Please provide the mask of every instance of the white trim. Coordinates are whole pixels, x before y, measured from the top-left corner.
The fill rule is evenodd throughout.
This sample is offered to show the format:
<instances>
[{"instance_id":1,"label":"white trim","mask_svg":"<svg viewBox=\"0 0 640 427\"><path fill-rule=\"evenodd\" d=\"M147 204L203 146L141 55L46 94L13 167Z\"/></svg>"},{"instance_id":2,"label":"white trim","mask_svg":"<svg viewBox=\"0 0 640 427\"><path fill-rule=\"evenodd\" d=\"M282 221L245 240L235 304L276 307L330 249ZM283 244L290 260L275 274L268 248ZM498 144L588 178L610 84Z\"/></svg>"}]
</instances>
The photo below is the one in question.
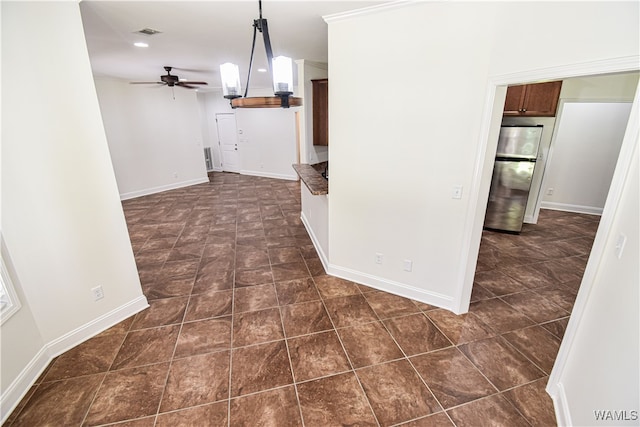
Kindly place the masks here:
<instances>
[{"instance_id":1,"label":"white trim","mask_svg":"<svg viewBox=\"0 0 640 427\"><path fill-rule=\"evenodd\" d=\"M329 268L326 270L329 275L352 281L367 286L400 296L428 304L434 305L445 309L452 310L453 302L453 298L449 296L429 291L419 288L366 273L339 266L334 264L329 264Z\"/></svg>"},{"instance_id":2,"label":"white trim","mask_svg":"<svg viewBox=\"0 0 640 427\"><path fill-rule=\"evenodd\" d=\"M308 233L323 265L325 271L329 275L341 278L393 294L436 306L447 309L452 310L453 300L451 297L437 293L428 291L401 283L336 265L329 263L328 258L319 242L304 213L302 211L300 218Z\"/></svg>"},{"instance_id":3,"label":"white trim","mask_svg":"<svg viewBox=\"0 0 640 427\"><path fill-rule=\"evenodd\" d=\"M308 235L309 235L322 263L324 270L328 273L329 267L329 263L328 258L322 247L309 222L304 212L301 212L301 217L300 215L301 220L307 231Z\"/></svg>"},{"instance_id":4,"label":"white trim","mask_svg":"<svg viewBox=\"0 0 640 427\"><path fill-rule=\"evenodd\" d=\"M576 205L563 203L551 202L547 202L543 201L540 206L541 209L545 209L563 211L579 213L583 214L596 215L602 215L603 208L599 207Z\"/></svg>"},{"instance_id":5,"label":"white trim","mask_svg":"<svg viewBox=\"0 0 640 427\"><path fill-rule=\"evenodd\" d=\"M494 105L496 101L496 93L499 88L497 84L490 81L486 92L484 112L474 167L469 195L470 200L464 223L462 248L469 248L460 254L460 259L456 291L450 309L456 314L466 313L469 307L478 257L483 225L489 194L490 180L486 186L482 186L482 177L487 167L493 167L493 159L497 142L497 138L494 142L494 150L490 157L487 153L489 138L492 132L492 120L496 120L498 127L501 123L502 117L502 111L499 112L499 120L494 119L498 116L494 111ZM506 98L506 87L502 96ZM483 213L480 217L478 210ZM492 158L489 163L488 157Z\"/></svg>"},{"instance_id":6,"label":"white trim","mask_svg":"<svg viewBox=\"0 0 640 427\"><path fill-rule=\"evenodd\" d=\"M57 356L100 333L127 318L149 307L146 297L142 295L137 298L85 324L46 344L47 351L53 357Z\"/></svg>"},{"instance_id":7,"label":"white trim","mask_svg":"<svg viewBox=\"0 0 640 427\"><path fill-rule=\"evenodd\" d=\"M327 23L350 19L355 17L364 16L387 11L391 9L395 9L419 2L416 0L398 0L373 6L366 7L349 11L341 12L322 16L323 20Z\"/></svg>"},{"instance_id":8,"label":"white trim","mask_svg":"<svg viewBox=\"0 0 640 427\"><path fill-rule=\"evenodd\" d=\"M0 397L0 421L3 425L6 420L47 367L53 358L48 352L45 345L29 362L16 378L7 388Z\"/></svg>"},{"instance_id":9,"label":"white trim","mask_svg":"<svg viewBox=\"0 0 640 427\"><path fill-rule=\"evenodd\" d=\"M120 200L126 200L140 197L167 191L182 188L190 186L209 182L208 176L204 178L199 178L187 181L184 181L151 188L124 193L120 194Z\"/></svg>"},{"instance_id":10,"label":"white trim","mask_svg":"<svg viewBox=\"0 0 640 427\"><path fill-rule=\"evenodd\" d=\"M298 179L298 174L286 174L268 173L257 171L245 170L241 170L240 173L242 175L256 176L261 177L279 179L297 181Z\"/></svg>"},{"instance_id":11,"label":"white trim","mask_svg":"<svg viewBox=\"0 0 640 427\"><path fill-rule=\"evenodd\" d=\"M312 66L319 69L328 70L328 64L325 62L319 62L310 60L302 59L301 59L293 61L298 65L307 65Z\"/></svg>"},{"instance_id":12,"label":"white trim","mask_svg":"<svg viewBox=\"0 0 640 427\"><path fill-rule=\"evenodd\" d=\"M552 396L558 396L561 390L561 378L568 360L569 353L576 336L577 331L587 306L588 298L594 283L599 265L605 254L606 243L611 232L616 213L629 173L633 160L633 154L639 144L638 137L640 133L640 86L636 88L636 92L614 173L600 221L599 226L585 270L579 291L563 339L547 384L546 391Z\"/></svg>"},{"instance_id":13,"label":"white trim","mask_svg":"<svg viewBox=\"0 0 640 427\"><path fill-rule=\"evenodd\" d=\"M556 417L556 422L558 426L569 426L573 425L571 418L567 400L565 391L562 383L557 383L557 394L551 395L554 405L554 410Z\"/></svg>"},{"instance_id":14,"label":"white trim","mask_svg":"<svg viewBox=\"0 0 640 427\"><path fill-rule=\"evenodd\" d=\"M548 80L550 81L575 77L580 77L613 73L617 73L635 71L639 71L640 55L632 55L634 56L621 57L560 66L536 69L522 72L491 76L491 82L497 86L513 84L521 84L537 82Z\"/></svg>"},{"instance_id":15,"label":"white trim","mask_svg":"<svg viewBox=\"0 0 640 427\"><path fill-rule=\"evenodd\" d=\"M45 344L0 396L1 422L4 423L8 417L54 358L64 352L76 346L148 307L146 297L141 296L76 329L49 343Z\"/></svg>"}]
</instances>

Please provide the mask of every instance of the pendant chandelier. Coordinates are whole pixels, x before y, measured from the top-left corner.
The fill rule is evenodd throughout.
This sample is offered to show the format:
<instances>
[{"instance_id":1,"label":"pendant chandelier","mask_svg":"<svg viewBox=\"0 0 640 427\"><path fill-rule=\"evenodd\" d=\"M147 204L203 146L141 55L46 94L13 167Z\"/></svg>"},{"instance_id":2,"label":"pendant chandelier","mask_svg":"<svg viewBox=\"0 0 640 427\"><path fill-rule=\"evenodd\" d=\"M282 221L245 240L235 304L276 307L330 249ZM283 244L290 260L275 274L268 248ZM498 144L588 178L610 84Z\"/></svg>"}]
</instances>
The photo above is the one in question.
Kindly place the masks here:
<instances>
[{"instance_id":1,"label":"pendant chandelier","mask_svg":"<svg viewBox=\"0 0 640 427\"><path fill-rule=\"evenodd\" d=\"M292 106L302 106L301 98L291 96L293 92L293 67L291 58L283 56L273 57L268 30L267 20L262 18L261 0L259 0L259 19L255 19L253 25L253 40L244 96L241 95L240 75L238 66L231 63L221 64L220 71L224 98L229 99L232 108L288 108ZM270 74L273 80L274 96L270 97L248 97L248 90L252 67L257 33L258 31L262 34L264 42Z\"/></svg>"}]
</instances>

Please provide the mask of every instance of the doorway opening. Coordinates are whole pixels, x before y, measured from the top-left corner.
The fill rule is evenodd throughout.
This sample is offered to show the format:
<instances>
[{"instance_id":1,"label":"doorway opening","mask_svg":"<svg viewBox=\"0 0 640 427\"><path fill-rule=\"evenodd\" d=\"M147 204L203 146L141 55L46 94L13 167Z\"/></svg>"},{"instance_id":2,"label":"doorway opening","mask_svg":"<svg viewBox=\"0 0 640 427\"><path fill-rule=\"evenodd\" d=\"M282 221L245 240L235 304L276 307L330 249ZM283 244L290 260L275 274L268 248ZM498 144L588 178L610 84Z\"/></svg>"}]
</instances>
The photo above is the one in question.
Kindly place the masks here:
<instances>
[{"instance_id":1,"label":"doorway opening","mask_svg":"<svg viewBox=\"0 0 640 427\"><path fill-rule=\"evenodd\" d=\"M527 357L541 367L546 364L553 372L542 369L550 376L545 379L546 389L555 402L556 414L560 422L566 418L566 402L560 381L586 305L586 295L593 289L597 267L609 246L607 239L614 223L614 213L625 185L625 177L632 164L631 155L637 144L638 121L633 115L624 122L624 139L616 159L615 170L601 215L592 215L599 212L578 213L561 210L542 209L536 225L526 224L520 236L487 233L480 230L479 254L474 272L474 287L470 289L472 305L471 312L475 314L507 308L504 315L504 323L509 330L515 322L531 322L523 327L543 338L540 343L531 341L518 350L523 353L531 352ZM633 109L638 109L637 66L627 68L635 74L635 86L627 101L633 100ZM593 78L612 74L592 73ZM498 96L505 86L501 83L497 91ZM493 126L500 121L494 118ZM522 343L527 339L520 336Z\"/></svg>"}]
</instances>

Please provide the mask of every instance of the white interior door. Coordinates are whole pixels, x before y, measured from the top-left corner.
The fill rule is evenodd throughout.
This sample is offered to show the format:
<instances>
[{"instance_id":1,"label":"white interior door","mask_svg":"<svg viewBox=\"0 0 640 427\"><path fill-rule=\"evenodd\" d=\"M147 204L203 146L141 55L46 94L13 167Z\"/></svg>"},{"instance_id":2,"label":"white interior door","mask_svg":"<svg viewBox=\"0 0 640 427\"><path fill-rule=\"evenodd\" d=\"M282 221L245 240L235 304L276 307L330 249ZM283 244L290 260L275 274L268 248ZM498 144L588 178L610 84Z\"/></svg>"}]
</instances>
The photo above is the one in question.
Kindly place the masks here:
<instances>
[{"instance_id":1,"label":"white interior door","mask_svg":"<svg viewBox=\"0 0 640 427\"><path fill-rule=\"evenodd\" d=\"M216 121L220 148L222 160L222 169L226 172L233 172L238 173L240 169L239 161L238 140L235 114L229 113L222 114L216 114Z\"/></svg>"}]
</instances>

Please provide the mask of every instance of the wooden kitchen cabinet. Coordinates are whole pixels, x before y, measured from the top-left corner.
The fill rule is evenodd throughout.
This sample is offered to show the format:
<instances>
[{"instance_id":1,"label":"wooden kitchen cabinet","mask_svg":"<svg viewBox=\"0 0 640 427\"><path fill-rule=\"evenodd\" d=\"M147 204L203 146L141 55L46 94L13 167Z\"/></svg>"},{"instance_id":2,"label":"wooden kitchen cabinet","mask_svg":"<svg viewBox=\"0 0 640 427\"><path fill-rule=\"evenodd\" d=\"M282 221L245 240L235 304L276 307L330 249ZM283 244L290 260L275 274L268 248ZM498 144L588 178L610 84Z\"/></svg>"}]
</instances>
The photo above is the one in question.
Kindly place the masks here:
<instances>
[{"instance_id":1,"label":"wooden kitchen cabinet","mask_svg":"<svg viewBox=\"0 0 640 427\"><path fill-rule=\"evenodd\" d=\"M544 83L513 86L508 87L507 92L503 115L506 116L526 116L549 117L555 117L562 81L556 81Z\"/></svg>"},{"instance_id":2,"label":"wooden kitchen cabinet","mask_svg":"<svg viewBox=\"0 0 640 427\"><path fill-rule=\"evenodd\" d=\"M310 81L312 82L312 92L313 100L312 105L313 127L313 145L328 146L328 79L315 79Z\"/></svg>"}]
</instances>

